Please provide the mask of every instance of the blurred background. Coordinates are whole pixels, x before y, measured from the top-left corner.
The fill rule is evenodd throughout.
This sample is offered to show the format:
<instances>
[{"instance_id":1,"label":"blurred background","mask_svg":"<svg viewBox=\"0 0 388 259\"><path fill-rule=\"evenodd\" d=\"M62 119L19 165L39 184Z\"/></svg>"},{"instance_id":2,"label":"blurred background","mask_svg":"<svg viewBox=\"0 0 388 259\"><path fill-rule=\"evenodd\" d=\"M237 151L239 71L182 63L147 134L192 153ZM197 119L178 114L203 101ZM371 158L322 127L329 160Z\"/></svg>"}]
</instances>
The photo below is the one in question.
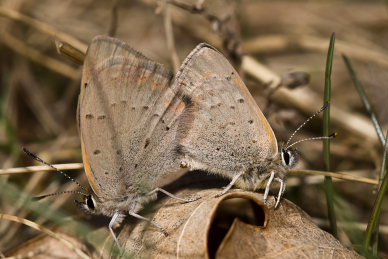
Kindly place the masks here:
<instances>
[{"instance_id":1,"label":"blurred background","mask_svg":"<svg viewBox=\"0 0 388 259\"><path fill-rule=\"evenodd\" d=\"M258 104L267 117L279 141L285 141L300 124L323 104L324 77L327 49L332 31L337 35L332 76L332 131L340 134L331 144L331 170L379 180L383 153L383 148L341 57L343 53L351 60L358 77L362 83L383 130L387 128L388 72L388 12L385 1L301 1L262 1L246 0L238 1L216 0L209 1L103 0L66 0L62 1L32 0L0 0L0 163L2 169L34 165L35 161L21 151L23 145L50 163L73 163L82 161L76 122L76 114L82 66L57 52L55 39L70 43L83 52L94 36L102 34L111 35L127 42L150 58L167 65L175 72L184 58L198 43L208 42L224 53L240 73ZM76 186L57 173L41 172L12 175L0 175L0 212L29 219L45 226L57 226L59 221L48 220L49 216L31 209L31 201L27 202L20 193L34 195L67 190L77 190ZM346 247L357 247L362 242L377 190L376 185L351 181L335 181L335 201L340 228L339 239ZM321 176L298 177L290 176L285 196L300 206L324 229L328 230L327 211ZM18 223L0 220L0 251L4 252L21 244L40 233ZM322 142L309 141L296 146L301 154L300 169L323 170ZM70 218L85 217L74 205L72 195L62 195L46 201L51 209L56 209ZM379 241L380 256L388 258L388 228L387 201L385 201L381 217ZM296 135L295 140L322 135L322 118L320 115ZM71 176L85 182L82 170L68 172ZM251 60L260 67L252 66Z\"/></svg>"}]
</instances>

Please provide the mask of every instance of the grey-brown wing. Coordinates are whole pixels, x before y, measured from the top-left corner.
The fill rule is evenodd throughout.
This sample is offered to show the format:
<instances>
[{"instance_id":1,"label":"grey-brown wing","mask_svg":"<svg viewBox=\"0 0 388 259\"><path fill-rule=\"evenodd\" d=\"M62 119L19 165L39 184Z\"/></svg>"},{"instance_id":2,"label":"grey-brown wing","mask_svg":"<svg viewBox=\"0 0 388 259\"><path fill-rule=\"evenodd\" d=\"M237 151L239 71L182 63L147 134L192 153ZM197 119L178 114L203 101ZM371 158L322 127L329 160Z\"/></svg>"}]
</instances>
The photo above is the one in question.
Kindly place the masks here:
<instances>
[{"instance_id":1,"label":"grey-brown wing","mask_svg":"<svg viewBox=\"0 0 388 259\"><path fill-rule=\"evenodd\" d=\"M177 77L174 84L179 86L184 95L190 97L191 106L187 108L186 114L180 118L178 134L179 145L177 149L187 164L193 169L202 169L229 175L245 169L277 154L277 141L270 126L246 87L237 73L224 56L212 47L206 44L200 44L186 60L184 65Z\"/></svg>"},{"instance_id":2,"label":"grey-brown wing","mask_svg":"<svg viewBox=\"0 0 388 259\"><path fill-rule=\"evenodd\" d=\"M84 65L79 104L79 124L85 169L91 186L98 196L113 197L119 197L124 193L145 193L153 189L155 182L160 171L165 171L174 164L173 153L165 151L173 149L174 134L175 124L168 122L175 117L174 112L180 110L178 98L171 87L172 74L161 65L146 58L123 42L100 35L93 40L88 50ZM172 112L166 114L167 109Z\"/></svg>"}]
</instances>

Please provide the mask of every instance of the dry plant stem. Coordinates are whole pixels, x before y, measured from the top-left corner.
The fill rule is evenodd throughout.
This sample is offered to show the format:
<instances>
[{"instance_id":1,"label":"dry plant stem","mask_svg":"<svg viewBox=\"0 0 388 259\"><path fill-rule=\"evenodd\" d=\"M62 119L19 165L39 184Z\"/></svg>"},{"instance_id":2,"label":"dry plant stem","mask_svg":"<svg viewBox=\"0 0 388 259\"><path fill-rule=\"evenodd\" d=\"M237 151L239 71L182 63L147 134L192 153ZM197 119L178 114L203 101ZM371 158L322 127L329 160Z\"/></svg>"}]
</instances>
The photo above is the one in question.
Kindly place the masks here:
<instances>
[{"instance_id":1,"label":"dry plant stem","mask_svg":"<svg viewBox=\"0 0 388 259\"><path fill-rule=\"evenodd\" d=\"M171 54L171 59L173 66L175 72L178 72L180 65L180 61L176 50L175 43L174 35L171 17L171 6L165 2L164 7L164 25L168 50Z\"/></svg>"},{"instance_id":2,"label":"dry plant stem","mask_svg":"<svg viewBox=\"0 0 388 259\"><path fill-rule=\"evenodd\" d=\"M305 170L290 170L288 173L298 175L302 174L305 175L316 175L329 176L340 179L345 180L354 181L364 183L377 185L379 180L372 179L365 177L356 176L349 174L329 172L325 171ZM50 167L46 166L31 166L29 167L24 167L4 169L0 169L0 176L27 173L43 172L56 171ZM70 163L68 164L54 164L53 166L60 170L79 170L83 169L83 163Z\"/></svg>"},{"instance_id":3,"label":"dry plant stem","mask_svg":"<svg viewBox=\"0 0 388 259\"><path fill-rule=\"evenodd\" d=\"M298 47L307 50L311 50L321 52L327 50L327 39L318 37L297 35L297 37L292 35L266 35L242 42L242 46L245 53L252 53L278 51L283 51L287 49ZM356 59L367 62L371 62L386 66L388 66L388 53L386 53L357 45L339 40L337 40L336 45L337 53L343 53Z\"/></svg>"},{"instance_id":4,"label":"dry plant stem","mask_svg":"<svg viewBox=\"0 0 388 259\"><path fill-rule=\"evenodd\" d=\"M60 40L61 41L69 43L71 45L75 48L84 53L86 52L87 48L87 46L78 40L71 36L65 33L58 31L57 29L37 20L20 13L12 10L8 10L4 8L0 7L0 16L8 17L9 18L26 24L46 34L54 37Z\"/></svg>"},{"instance_id":5,"label":"dry plant stem","mask_svg":"<svg viewBox=\"0 0 388 259\"><path fill-rule=\"evenodd\" d=\"M65 42L60 42L62 41L55 40L55 42L56 48L58 53L64 56L72 61L77 64L82 65L85 57L85 54L77 49L75 48L71 45Z\"/></svg>"},{"instance_id":6,"label":"dry plant stem","mask_svg":"<svg viewBox=\"0 0 388 259\"><path fill-rule=\"evenodd\" d=\"M1 42L14 51L21 55L25 56L30 59L46 67L51 70L56 72L66 77L73 79L79 79L79 71L55 59L49 57L42 54L38 51L28 46L23 42L1 29Z\"/></svg>"},{"instance_id":7,"label":"dry plant stem","mask_svg":"<svg viewBox=\"0 0 388 259\"><path fill-rule=\"evenodd\" d=\"M352 113L339 108L332 103L330 107L331 111L331 122L336 125L348 131L356 134L366 141L374 143L377 143L377 138L374 132L374 128L368 119L361 115ZM306 114L311 114L318 110L319 110L321 101L319 97L309 88L302 88L291 90L283 87L279 89L273 94L272 98L276 101L285 105L295 107ZM263 65L253 58L249 56L244 56L242 62L242 69L250 75L271 87L276 87L274 82L281 82L280 76L279 76L269 69L263 69Z\"/></svg>"},{"instance_id":8,"label":"dry plant stem","mask_svg":"<svg viewBox=\"0 0 388 259\"><path fill-rule=\"evenodd\" d=\"M325 171L307 170L291 170L290 169L289 174L294 175L318 175L331 177L343 180L365 183L369 184L378 185L380 181L373 179L372 179L365 177L356 176L349 174L337 173Z\"/></svg>"},{"instance_id":9,"label":"dry plant stem","mask_svg":"<svg viewBox=\"0 0 388 259\"><path fill-rule=\"evenodd\" d=\"M111 15L111 19L108 34L109 36L113 37L116 35L118 23L118 9L119 1L121 0L113 0L112 3Z\"/></svg>"},{"instance_id":10,"label":"dry plant stem","mask_svg":"<svg viewBox=\"0 0 388 259\"><path fill-rule=\"evenodd\" d=\"M28 226L44 233L56 239L61 242L70 249L74 251L80 258L86 258L84 259L91 258L78 248L76 247L70 242L58 235L54 232L49 229L35 223L26 219L6 214L0 214L0 219L3 219L12 221L20 223Z\"/></svg>"},{"instance_id":11,"label":"dry plant stem","mask_svg":"<svg viewBox=\"0 0 388 259\"><path fill-rule=\"evenodd\" d=\"M9 175L25 173L44 172L53 171L55 170L47 166L30 166L28 167L24 167L5 169L0 169L0 176L3 175ZM79 170L83 169L83 164L81 163L71 163L67 164L54 164L53 166L60 170Z\"/></svg>"}]
</instances>

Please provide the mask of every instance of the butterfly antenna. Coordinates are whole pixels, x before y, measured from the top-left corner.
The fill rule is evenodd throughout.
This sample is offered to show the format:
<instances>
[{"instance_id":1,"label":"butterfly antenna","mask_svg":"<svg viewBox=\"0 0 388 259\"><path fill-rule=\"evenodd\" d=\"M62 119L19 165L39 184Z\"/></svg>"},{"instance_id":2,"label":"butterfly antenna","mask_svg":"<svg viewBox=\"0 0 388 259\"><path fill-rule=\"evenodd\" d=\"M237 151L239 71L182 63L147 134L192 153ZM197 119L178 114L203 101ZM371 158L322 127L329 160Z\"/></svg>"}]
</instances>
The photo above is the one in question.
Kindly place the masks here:
<instances>
[{"instance_id":1,"label":"butterfly antenna","mask_svg":"<svg viewBox=\"0 0 388 259\"><path fill-rule=\"evenodd\" d=\"M311 120L322 112L329 107L329 102L325 102L323 106L316 112L303 122L292 134L288 140L285 146L287 148L291 146L288 146L288 145L297 132L303 127ZM293 145L296 143L292 144Z\"/></svg>"},{"instance_id":2,"label":"butterfly antenna","mask_svg":"<svg viewBox=\"0 0 388 259\"><path fill-rule=\"evenodd\" d=\"M63 192L58 192L44 195L38 196L31 198L34 200L40 200L48 197L60 195L65 194L71 193L72 194L80 194L87 197L89 195L79 191L61 191Z\"/></svg>"},{"instance_id":3,"label":"butterfly antenna","mask_svg":"<svg viewBox=\"0 0 388 259\"><path fill-rule=\"evenodd\" d=\"M78 185L78 186L86 192L87 192L86 188L84 188L81 184L71 177L62 171L58 169L52 165L46 162L40 158L36 155L31 152L24 147L21 149L28 155L37 161L46 165L52 168L67 178L71 181Z\"/></svg>"},{"instance_id":4,"label":"butterfly antenna","mask_svg":"<svg viewBox=\"0 0 388 259\"><path fill-rule=\"evenodd\" d=\"M316 137L308 138L297 141L292 144L288 146L287 145L285 149L287 149L299 143L306 141L315 140L332 139L338 136L338 133L336 132L332 133L331 135L327 136Z\"/></svg>"}]
</instances>

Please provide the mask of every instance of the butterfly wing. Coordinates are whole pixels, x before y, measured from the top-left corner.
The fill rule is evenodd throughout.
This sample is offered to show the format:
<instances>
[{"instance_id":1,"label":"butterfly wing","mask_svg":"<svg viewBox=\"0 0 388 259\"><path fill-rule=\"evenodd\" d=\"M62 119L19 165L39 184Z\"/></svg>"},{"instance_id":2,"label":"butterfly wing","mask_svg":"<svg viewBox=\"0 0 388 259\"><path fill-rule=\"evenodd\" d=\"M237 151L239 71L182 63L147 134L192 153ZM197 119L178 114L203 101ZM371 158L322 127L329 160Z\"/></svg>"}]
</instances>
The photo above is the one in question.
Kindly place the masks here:
<instances>
[{"instance_id":1,"label":"butterfly wing","mask_svg":"<svg viewBox=\"0 0 388 259\"><path fill-rule=\"evenodd\" d=\"M79 102L79 128L85 169L90 185L97 196L109 198L123 197L129 194L137 194L146 193L154 188L155 182L160 181L160 172L164 172L176 164L173 152L167 152L173 149L177 125L170 123L183 108L178 103L182 103L171 87L172 74L161 65L148 59L121 41L104 36L97 36L92 42L88 50L84 65Z\"/></svg>"},{"instance_id":2,"label":"butterfly wing","mask_svg":"<svg viewBox=\"0 0 388 259\"><path fill-rule=\"evenodd\" d=\"M276 138L270 126L243 82L237 73L224 56L212 47L206 44L200 44L188 57L184 63L183 67L176 77L174 84L179 86L184 95L190 97L190 107L188 107L185 115L180 117L178 133L179 145L176 149L180 152L183 159L192 169L201 169L220 173L230 177L234 174L248 169L266 159L274 157L278 151Z\"/></svg>"}]
</instances>

